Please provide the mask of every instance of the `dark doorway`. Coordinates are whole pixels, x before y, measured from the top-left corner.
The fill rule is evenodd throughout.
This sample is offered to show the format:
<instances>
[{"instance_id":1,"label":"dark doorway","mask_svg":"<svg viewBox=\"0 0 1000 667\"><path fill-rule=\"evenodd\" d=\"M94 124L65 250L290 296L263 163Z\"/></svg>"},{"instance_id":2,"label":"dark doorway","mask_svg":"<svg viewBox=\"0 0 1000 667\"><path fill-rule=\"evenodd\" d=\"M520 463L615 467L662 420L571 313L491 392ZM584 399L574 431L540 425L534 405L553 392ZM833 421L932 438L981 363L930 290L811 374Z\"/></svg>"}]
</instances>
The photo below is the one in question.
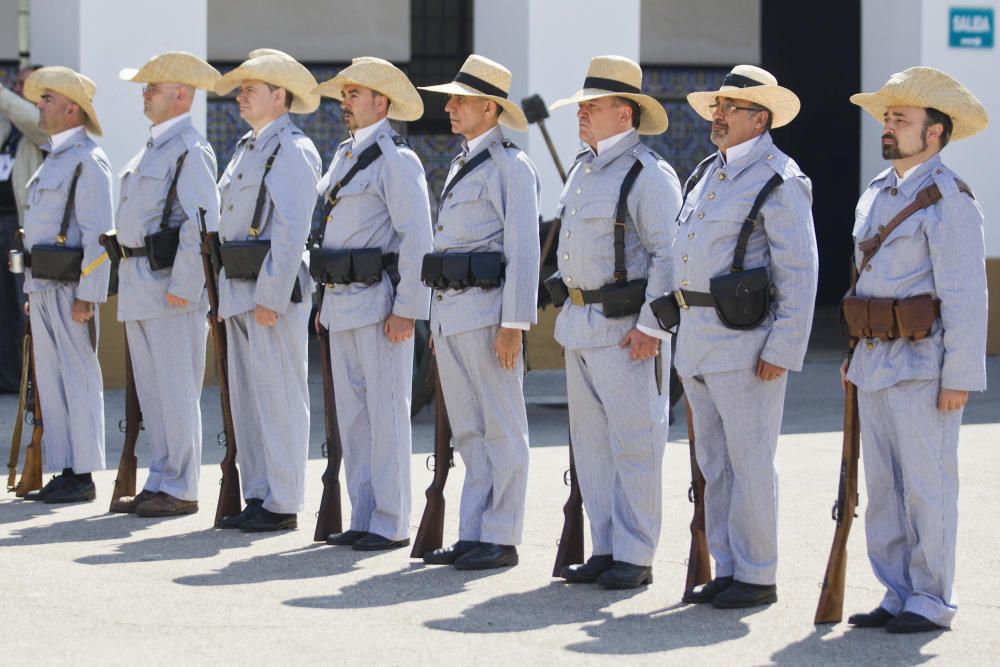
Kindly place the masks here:
<instances>
[{"instance_id":1,"label":"dark doorway","mask_svg":"<svg viewBox=\"0 0 1000 667\"><path fill-rule=\"evenodd\" d=\"M773 132L775 143L796 161L813 182L813 208L820 262L818 304L837 303L849 285L849 262L852 249L851 232L859 189L860 114L858 108L849 102L849 95L860 91L861 64L860 59L860 0L847 0L822 8L796 0L763 0L761 18L762 66L775 75L779 83L793 90L802 102L801 112L791 124Z\"/></svg>"}]
</instances>

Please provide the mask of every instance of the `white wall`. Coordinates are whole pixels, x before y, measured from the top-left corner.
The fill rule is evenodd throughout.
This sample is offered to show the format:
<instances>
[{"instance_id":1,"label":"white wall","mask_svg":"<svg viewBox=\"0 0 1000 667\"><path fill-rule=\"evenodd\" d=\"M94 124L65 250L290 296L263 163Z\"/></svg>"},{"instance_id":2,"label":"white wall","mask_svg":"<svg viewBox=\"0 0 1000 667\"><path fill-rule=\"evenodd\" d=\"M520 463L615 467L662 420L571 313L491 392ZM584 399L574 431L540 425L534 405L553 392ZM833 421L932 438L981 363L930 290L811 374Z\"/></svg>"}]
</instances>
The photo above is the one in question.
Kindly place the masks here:
<instances>
[{"instance_id":1,"label":"white wall","mask_svg":"<svg viewBox=\"0 0 1000 667\"><path fill-rule=\"evenodd\" d=\"M549 105L558 99L570 96L582 86L590 59L598 55L616 54L639 61L640 0L617 0L613 4L599 0L514 0L503 4L482 0L475 0L474 50L511 68L514 77L511 98L518 102L528 94L539 93ZM528 152L538 168L542 182L542 215L547 219L553 215L563 185L550 157L539 129L531 127L524 142L513 132L512 139ZM574 107L555 110L545 124L567 169L580 146Z\"/></svg>"},{"instance_id":2,"label":"white wall","mask_svg":"<svg viewBox=\"0 0 1000 667\"><path fill-rule=\"evenodd\" d=\"M209 60L241 62L252 48L267 47L283 50L303 62L350 62L352 57L364 55L378 56L394 62L405 62L410 60L410 0L378 0L363 2L340 0L208 0Z\"/></svg>"},{"instance_id":3,"label":"white wall","mask_svg":"<svg viewBox=\"0 0 1000 667\"><path fill-rule=\"evenodd\" d=\"M756 64L760 62L760 40L761 0L641 0L641 35L640 48L641 62L647 64L662 64L731 65L741 63Z\"/></svg>"},{"instance_id":4,"label":"white wall","mask_svg":"<svg viewBox=\"0 0 1000 667\"><path fill-rule=\"evenodd\" d=\"M16 60L18 56L18 24L17 17L19 0L0 0L0 60Z\"/></svg>"},{"instance_id":5,"label":"white wall","mask_svg":"<svg viewBox=\"0 0 1000 667\"><path fill-rule=\"evenodd\" d=\"M930 66L943 70L967 86L985 106L993 124L988 129L972 138L950 144L942 153L942 159L970 185L984 211L987 257L1000 257L1000 188L996 187L997 175L994 156L1000 153L1000 87L997 76L1000 71L1000 51L996 45L991 49L949 48L948 43L948 9L954 6L993 7L995 19L1000 17L1000 0L978 0L973 3L958 3L947 0L864 0L862 8L862 88L866 91L878 90L891 74L916 65ZM860 109L862 116L861 170L863 185L889 164L881 158L879 141L881 126ZM994 25L995 41L1000 38Z\"/></svg>"}]
</instances>

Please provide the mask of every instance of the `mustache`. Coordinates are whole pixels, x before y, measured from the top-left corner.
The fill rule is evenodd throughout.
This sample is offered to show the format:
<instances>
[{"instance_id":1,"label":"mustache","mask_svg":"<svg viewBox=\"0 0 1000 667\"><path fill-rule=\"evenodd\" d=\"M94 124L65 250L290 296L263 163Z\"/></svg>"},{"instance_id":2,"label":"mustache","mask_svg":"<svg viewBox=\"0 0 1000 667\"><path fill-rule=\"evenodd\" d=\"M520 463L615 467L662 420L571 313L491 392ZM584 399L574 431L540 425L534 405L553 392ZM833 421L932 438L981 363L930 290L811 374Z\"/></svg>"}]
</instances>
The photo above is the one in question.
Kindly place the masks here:
<instances>
[{"instance_id":1,"label":"mustache","mask_svg":"<svg viewBox=\"0 0 1000 667\"><path fill-rule=\"evenodd\" d=\"M893 142L897 141L893 135L886 133L881 136L881 140L884 141L888 140Z\"/></svg>"}]
</instances>

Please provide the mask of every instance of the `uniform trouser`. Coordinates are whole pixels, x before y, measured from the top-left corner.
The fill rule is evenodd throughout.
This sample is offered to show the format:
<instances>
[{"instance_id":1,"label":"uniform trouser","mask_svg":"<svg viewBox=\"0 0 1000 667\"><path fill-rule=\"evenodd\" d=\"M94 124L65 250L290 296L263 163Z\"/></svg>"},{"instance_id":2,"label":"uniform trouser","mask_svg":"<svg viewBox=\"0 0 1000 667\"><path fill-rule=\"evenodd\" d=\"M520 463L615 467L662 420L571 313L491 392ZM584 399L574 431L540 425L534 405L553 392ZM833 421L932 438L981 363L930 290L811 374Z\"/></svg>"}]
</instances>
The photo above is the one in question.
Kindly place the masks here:
<instances>
[{"instance_id":1,"label":"uniform trouser","mask_svg":"<svg viewBox=\"0 0 1000 667\"><path fill-rule=\"evenodd\" d=\"M754 368L726 372L710 373L684 378L684 388L692 409L697 461L706 480L705 501L708 549L716 563L716 577L733 576L737 581L768 586L776 582L777 558L778 484L775 460L776 448L781 425L787 374L776 380L766 381L757 378Z\"/></svg>"},{"instance_id":2,"label":"uniform trouser","mask_svg":"<svg viewBox=\"0 0 1000 667\"><path fill-rule=\"evenodd\" d=\"M413 358L413 338L399 343L391 343L385 335L382 322L349 330L330 332L331 364L347 485L352 507L350 529L376 533L391 540L401 540L409 536L411 503L410 462L412 442L410 416Z\"/></svg>"},{"instance_id":3,"label":"uniform trouser","mask_svg":"<svg viewBox=\"0 0 1000 667\"><path fill-rule=\"evenodd\" d=\"M99 326L96 305L93 318L87 323L77 323L70 317L75 295L75 286L67 285L51 290L32 293L29 298L37 392L41 405L44 433L42 452L45 466L49 471L70 468L78 475L105 468L105 429L102 375L96 351Z\"/></svg>"},{"instance_id":4,"label":"uniform trouser","mask_svg":"<svg viewBox=\"0 0 1000 667\"><path fill-rule=\"evenodd\" d=\"M303 510L309 433L310 407L307 378L308 321L311 303L289 304L285 313L279 314L277 325L269 327L258 325L251 310L226 319L228 350L228 378L242 487L245 499L262 499L264 509L277 513L296 513Z\"/></svg>"},{"instance_id":5,"label":"uniform trouser","mask_svg":"<svg viewBox=\"0 0 1000 667\"><path fill-rule=\"evenodd\" d=\"M126 330L144 427L151 446L150 472L143 489L154 493L162 492L183 500L197 500L202 446L202 428L200 404L205 364L207 325L205 312L198 310L167 317L125 322Z\"/></svg>"},{"instance_id":6,"label":"uniform trouser","mask_svg":"<svg viewBox=\"0 0 1000 667\"><path fill-rule=\"evenodd\" d=\"M0 211L0 322L4 322L0 329L0 392L17 392L19 388L22 357L21 343L24 325L23 298L18 277L11 273L8 268L8 251L15 247L14 241L18 226L18 216L16 211Z\"/></svg>"},{"instance_id":7,"label":"uniform trouser","mask_svg":"<svg viewBox=\"0 0 1000 667\"><path fill-rule=\"evenodd\" d=\"M456 449L461 456L466 469L460 511L459 539L510 545L520 544L522 538L529 456L528 426L523 392L524 356L519 356L514 370L502 369L494 353L494 340L499 327L494 325L448 336L435 335L435 352Z\"/></svg>"},{"instance_id":8,"label":"uniform trouser","mask_svg":"<svg viewBox=\"0 0 1000 667\"><path fill-rule=\"evenodd\" d=\"M893 614L907 611L919 614L942 626L949 626L957 608L953 587L955 568L959 486L957 452L962 410L944 413L936 410L940 380L903 381L885 389L858 393L863 457L868 498L865 520L869 559L876 576L887 589L880 606Z\"/></svg>"},{"instance_id":9,"label":"uniform trouser","mask_svg":"<svg viewBox=\"0 0 1000 667\"><path fill-rule=\"evenodd\" d=\"M612 555L615 560L646 566L651 564L661 531L662 462L667 436L668 385L666 374L658 384L655 359L632 361L629 348L609 347L567 349L565 353L571 438L580 488L590 524L594 555ZM663 369L669 369L670 354L664 349L661 353Z\"/></svg>"}]
</instances>

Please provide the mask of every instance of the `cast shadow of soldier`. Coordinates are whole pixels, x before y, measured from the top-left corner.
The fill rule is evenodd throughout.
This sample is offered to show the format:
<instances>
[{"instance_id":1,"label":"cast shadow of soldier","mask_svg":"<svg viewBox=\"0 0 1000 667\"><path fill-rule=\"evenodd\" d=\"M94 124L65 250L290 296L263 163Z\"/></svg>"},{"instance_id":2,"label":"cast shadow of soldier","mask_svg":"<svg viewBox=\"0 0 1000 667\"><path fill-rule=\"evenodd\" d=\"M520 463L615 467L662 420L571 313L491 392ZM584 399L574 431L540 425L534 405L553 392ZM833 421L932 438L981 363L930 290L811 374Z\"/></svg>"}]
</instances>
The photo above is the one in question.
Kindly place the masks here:
<instances>
[{"instance_id":1,"label":"cast shadow of soldier","mask_svg":"<svg viewBox=\"0 0 1000 667\"><path fill-rule=\"evenodd\" d=\"M879 629L866 629L850 628L841 635L829 638L824 638L833 631L833 626L820 625L815 627L810 635L786 646L771 656L771 662L776 665L830 664L856 664L860 663L914 665L921 664L937 657L936 655L921 653L922 647L940 636L944 631L940 631L915 635L891 635Z\"/></svg>"},{"instance_id":2,"label":"cast shadow of soldier","mask_svg":"<svg viewBox=\"0 0 1000 667\"><path fill-rule=\"evenodd\" d=\"M542 629L550 626L592 623L581 628L593 639L568 645L567 649L581 653L624 655L659 652L687 646L701 646L739 638L748 634L749 629L740 619L758 610L722 612L702 607L678 604L652 612L632 614L617 617L604 609L609 605L642 593L644 589L621 591L596 590L591 586L569 586L560 582L553 583L530 591L495 597L464 610L459 618L431 620L424 624L431 629L464 633L500 633Z\"/></svg>"},{"instance_id":3,"label":"cast shadow of soldier","mask_svg":"<svg viewBox=\"0 0 1000 667\"><path fill-rule=\"evenodd\" d=\"M107 513L99 515L62 521L48 522L44 525L27 527L13 530L8 537L0 539L0 548L72 542L95 542L109 540L124 540L136 532L170 519L168 518L137 521L134 517ZM32 503L33 508L47 508L41 512L28 509L17 515L12 521L29 519L44 513L52 514L55 519L59 514L57 506Z\"/></svg>"},{"instance_id":4,"label":"cast shadow of soldier","mask_svg":"<svg viewBox=\"0 0 1000 667\"><path fill-rule=\"evenodd\" d=\"M185 560L214 557L227 549L244 548L254 541L275 537L275 533L248 534L237 531L225 531L212 528L208 528L203 530L174 535L122 542L115 545L112 553L88 555L75 559L77 563L95 565L156 561ZM122 518L122 522L133 522L135 518ZM148 519L143 519L140 527L146 525Z\"/></svg>"},{"instance_id":5,"label":"cast shadow of soldier","mask_svg":"<svg viewBox=\"0 0 1000 667\"><path fill-rule=\"evenodd\" d=\"M287 606L307 608L330 609L370 608L421 600L438 599L466 592L466 586L470 581L500 574L498 570L472 571L459 571L446 567L429 567L421 563L413 562L403 569L376 575L342 587L335 594L291 599L284 602ZM328 568L327 574L337 574Z\"/></svg>"},{"instance_id":6,"label":"cast shadow of soldier","mask_svg":"<svg viewBox=\"0 0 1000 667\"><path fill-rule=\"evenodd\" d=\"M8 501L0 502L0 525L10 523L15 523L23 521L27 521L39 516L53 513L57 508L57 506L40 502L26 501L12 498Z\"/></svg>"}]
</instances>

